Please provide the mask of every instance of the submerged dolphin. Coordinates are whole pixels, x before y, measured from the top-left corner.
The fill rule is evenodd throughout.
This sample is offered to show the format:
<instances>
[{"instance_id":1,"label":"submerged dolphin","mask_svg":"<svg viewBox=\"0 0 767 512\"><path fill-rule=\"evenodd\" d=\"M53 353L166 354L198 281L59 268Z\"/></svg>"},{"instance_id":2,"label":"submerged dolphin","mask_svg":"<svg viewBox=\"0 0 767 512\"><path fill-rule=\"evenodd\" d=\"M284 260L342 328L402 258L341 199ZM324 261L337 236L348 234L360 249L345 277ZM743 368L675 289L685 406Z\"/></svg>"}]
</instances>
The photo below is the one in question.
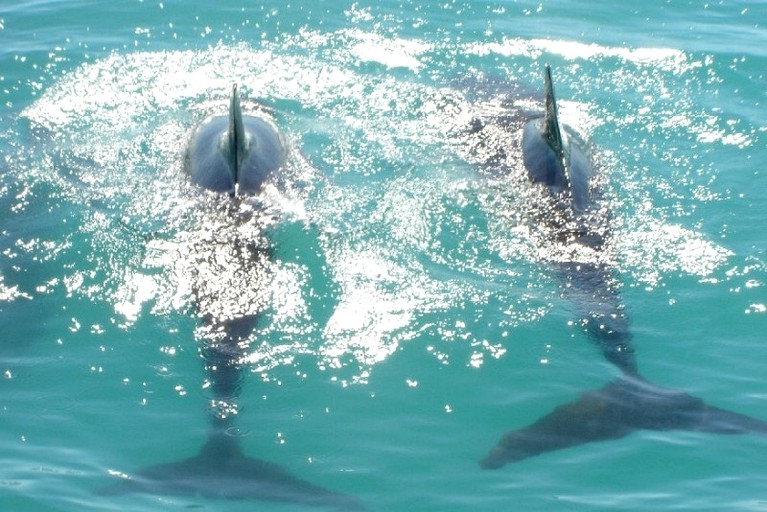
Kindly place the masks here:
<instances>
[{"instance_id":1,"label":"submerged dolphin","mask_svg":"<svg viewBox=\"0 0 767 512\"><path fill-rule=\"evenodd\" d=\"M301 480L274 463L245 456L242 452L233 422L237 412L242 376L242 363L248 352L249 340L261 311L267 307L258 291L267 287L262 282L268 279L264 270L271 253L267 248L259 247L256 240L240 234L241 225L234 225L234 237L221 232L226 226L216 228L217 242L205 239L201 242L205 272L198 270L194 290L198 313L202 319L203 345L201 350L206 374L206 387L212 396L209 410L211 423L207 441L197 455L183 460L144 468L99 491L103 495L115 495L135 492L155 494L196 495L215 498L267 500L325 507L341 510L363 510L356 499ZM235 194L256 194L286 161L286 150L277 128L265 118L243 115L234 85L228 116L213 116L204 121L193 133L186 157L186 169L194 182L213 191ZM239 310L243 297L254 299L256 304L244 304ZM242 219L229 216L229 224L236 224ZM230 289L235 283L241 286L232 293Z\"/></svg>"},{"instance_id":2,"label":"submerged dolphin","mask_svg":"<svg viewBox=\"0 0 767 512\"><path fill-rule=\"evenodd\" d=\"M589 336L601 350L604 356L621 370L622 375L600 389L586 392L579 399L555 408L552 412L526 427L506 433L480 464L484 468L492 469L539 454L590 442L621 438L639 429L658 430L682 429L724 434L736 434L754 432L767 434L767 422L707 405L704 401L680 391L661 388L648 382L639 375L628 323L614 274L606 263L579 261L575 259L555 264L555 271L564 283L565 295L573 300L576 311ZM545 186L554 208L543 213L559 218L552 224L560 240L599 252L607 235L603 226L596 225L596 196L591 183L595 173L585 144L576 133L559 121L549 66L545 70L545 114L524 124L521 144L523 159L530 181Z\"/></svg>"}]
</instances>

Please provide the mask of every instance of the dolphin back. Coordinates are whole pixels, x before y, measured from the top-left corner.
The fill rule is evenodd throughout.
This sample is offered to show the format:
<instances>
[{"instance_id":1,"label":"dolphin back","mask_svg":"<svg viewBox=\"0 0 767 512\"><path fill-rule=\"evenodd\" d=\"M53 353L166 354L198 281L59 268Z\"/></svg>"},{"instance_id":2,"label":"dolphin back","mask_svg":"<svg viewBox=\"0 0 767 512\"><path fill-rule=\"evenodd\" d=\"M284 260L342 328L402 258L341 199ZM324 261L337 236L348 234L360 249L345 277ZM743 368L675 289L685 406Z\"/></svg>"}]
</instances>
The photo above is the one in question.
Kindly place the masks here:
<instances>
[{"instance_id":1,"label":"dolphin back","mask_svg":"<svg viewBox=\"0 0 767 512\"><path fill-rule=\"evenodd\" d=\"M279 171L285 162L286 154L281 136L273 124L263 118L246 115L243 119L244 133L246 134L245 151L238 164L238 185L239 193L252 194L259 192L264 182Z\"/></svg>"},{"instance_id":2,"label":"dolphin back","mask_svg":"<svg viewBox=\"0 0 767 512\"><path fill-rule=\"evenodd\" d=\"M232 92L228 115L218 115L210 116L199 125L192 134L186 153L185 168L192 181L202 187L215 192L225 192L231 195L239 194L254 194L259 192L266 181L278 172L285 163L287 154L284 142L277 128L270 120L260 116L243 114L236 85L234 84Z\"/></svg>"},{"instance_id":3,"label":"dolphin back","mask_svg":"<svg viewBox=\"0 0 767 512\"><path fill-rule=\"evenodd\" d=\"M187 151L185 165L186 171L194 183L214 192L224 192L233 193L235 188L235 178L233 174L227 144L228 118L223 116L212 116L205 120L195 131Z\"/></svg>"}]
</instances>

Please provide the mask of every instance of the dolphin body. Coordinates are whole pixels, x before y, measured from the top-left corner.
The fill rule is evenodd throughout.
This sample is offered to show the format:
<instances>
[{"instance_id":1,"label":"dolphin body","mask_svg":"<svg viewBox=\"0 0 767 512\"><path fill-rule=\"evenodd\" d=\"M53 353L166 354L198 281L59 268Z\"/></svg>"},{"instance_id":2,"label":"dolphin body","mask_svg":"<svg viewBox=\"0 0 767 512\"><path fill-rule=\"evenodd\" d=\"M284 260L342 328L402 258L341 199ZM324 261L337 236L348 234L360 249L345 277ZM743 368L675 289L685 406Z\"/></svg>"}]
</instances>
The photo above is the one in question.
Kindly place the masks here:
<instances>
[{"instance_id":1,"label":"dolphin body","mask_svg":"<svg viewBox=\"0 0 767 512\"><path fill-rule=\"evenodd\" d=\"M224 275L227 271L245 282L246 289L236 291L237 297L260 286L265 279L264 263L271 255L268 249L256 246L253 240L222 236L228 242L205 252L207 260L228 260L224 266L209 265L214 269L198 276L194 291L198 311L202 321L203 342L201 350L206 376L207 389L211 396L209 408L211 422L207 441L197 455L184 460L143 468L98 492L107 496L137 493L176 495L196 495L210 498L249 499L297 504L339 510L365 510L356 499L321 487L298 478L276 464L243 455L234 423L242 381L242 362L247 354L248 340L265 305L258 304L250 310L233 312L223 296L231 281ZM236 84L232 91L228 116L211 116L201 123L193 133L187 150L185 168L192 180L200 186L216 192L226 192L231 196L258 193L267 180L271 180L285 163L287 151L276 126L265 118L242 114ZM207 240L202 240L205 248L212 244ZM232 213L228 205L225 212Z\"/></svg>"},{"instance_id":2,"label":"dolphin body","mask_svg":"<svg viewBox=\"0 0 767 512\"><path fill-rule=\"evenodd\" d=\"M664 431L678 429L724 434L767 433L767 422L708 405L702 400L681 391L662 388L651 384L639 375L629 327L615 277L606 263L572 261L554 263L554 271L563 282L565 295L573 300L576 312L587 332L606 358L621 370L621 375L600 389L585 392L575 401L556 407L553 411L526 427L508 432L480 463L481 468L492 469L547 452L591 442L622 438L639 429ZM573 130L559 122L550 69L545 67L545 114L524 123L521 145L524 164L531 182L543 185L558 212L546 211L545 215L563 216L567 221L557 220L558 239L599 252L607 236L602 226L594 226L597 192L591 187L595 173L585 143Z\"/></svg>"}]
</instances>

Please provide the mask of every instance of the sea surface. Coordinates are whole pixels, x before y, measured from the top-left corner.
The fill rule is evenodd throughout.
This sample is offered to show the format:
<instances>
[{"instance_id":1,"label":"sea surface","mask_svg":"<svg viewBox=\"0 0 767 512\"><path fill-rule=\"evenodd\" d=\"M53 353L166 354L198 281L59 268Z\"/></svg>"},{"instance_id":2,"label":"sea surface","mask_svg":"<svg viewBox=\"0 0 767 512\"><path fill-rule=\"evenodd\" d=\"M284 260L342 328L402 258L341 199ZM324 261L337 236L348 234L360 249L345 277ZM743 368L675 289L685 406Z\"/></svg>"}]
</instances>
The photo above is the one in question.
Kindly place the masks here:
<instances>
[{"instance_id":1,"label":"sea surface","mask_svg":"<svg viewBox=\"0 0 767 512\"><path fill-rule=\"evenodd\" d=\"M184 151L191 129L207 115L225 110L232 84L238 83L246 102L268 104L291 147L291 194L267 196L273 259L269 280L271 304L249 340L235 434L247 455L276 463L300 478L355 498L371 511L767 511L767 436L727 436L685 431L639 431L621 439L550 452L489 471L477 465L504 432L526 426L556 407L619 376L581 329L552 269L550 240L537 234L534 197L517 156L496 167L480 164L482 150L467 136L475 119L493 119L512 104L540 111L544 65L551 64L562 118L593 144L603 202L610 212L609 261L619 279L642 377L660 386L683 390L713 405L767 420L767 4L763 1L347 1L3 0L0 10L0 509L4 511L315 510L293 504L154 494L103 496L99 490L145 466L193 457L205 441L210 412L193 289L203 241L225 245L220 216L209 220L210 205L229 200L198 191L183 174ZM221 279L233 296L248 299L249 279Z\"/></svg>"}]
</instances>

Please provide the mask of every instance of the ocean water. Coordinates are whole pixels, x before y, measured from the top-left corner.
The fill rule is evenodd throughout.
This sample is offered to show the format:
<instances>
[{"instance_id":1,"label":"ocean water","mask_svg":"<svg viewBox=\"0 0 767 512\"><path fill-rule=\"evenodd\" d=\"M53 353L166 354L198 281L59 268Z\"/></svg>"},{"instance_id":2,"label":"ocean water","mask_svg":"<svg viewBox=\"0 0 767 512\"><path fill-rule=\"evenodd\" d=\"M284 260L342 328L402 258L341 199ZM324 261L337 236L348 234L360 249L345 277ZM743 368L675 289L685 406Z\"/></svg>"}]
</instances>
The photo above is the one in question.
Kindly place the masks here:
<instances>
[{"instance_id":1,"label":"ocean water","mask_svg":"<svg viewBox=\"0 0 767 512\"><path fill-rule=\"evenodd\" d=\"M593 143L612 235L608 253L620 281L641 374L651 382L701 397L710 404L767 420L767 208L767 10L764 2L293 1L237 2L4 0L0 13L0 502L3 511L301 510L300 505L155 494L101 496L97 491L142 467L194 456L205 441L210 415L191 283L206 253L199 248L226 244L227 225L211 206L227 200L198 192L181 171L185 143L196 122L225 107L231 83L238 83L249 101L270 105L291 147L291 194L267 194L273 252L268 309L250 339L235 432L246 454L274 462L307 481L355 497L370 511L542 510L767 510L766 437L757 435L725 436L685 431L637 431L622 439L551 452L493 470L481 470L477 463L502 436L618 376L573 320L573 309L551 271L552 248L538 234L531 210L535 199L518 158L496 167L479 165L486 150L466 135L474 119L498 117L510 104L540 110L543 66L551 64L563 119ZM221 285L245 300L252 284L227 267Z\"/></svg>"}]
</instances>

